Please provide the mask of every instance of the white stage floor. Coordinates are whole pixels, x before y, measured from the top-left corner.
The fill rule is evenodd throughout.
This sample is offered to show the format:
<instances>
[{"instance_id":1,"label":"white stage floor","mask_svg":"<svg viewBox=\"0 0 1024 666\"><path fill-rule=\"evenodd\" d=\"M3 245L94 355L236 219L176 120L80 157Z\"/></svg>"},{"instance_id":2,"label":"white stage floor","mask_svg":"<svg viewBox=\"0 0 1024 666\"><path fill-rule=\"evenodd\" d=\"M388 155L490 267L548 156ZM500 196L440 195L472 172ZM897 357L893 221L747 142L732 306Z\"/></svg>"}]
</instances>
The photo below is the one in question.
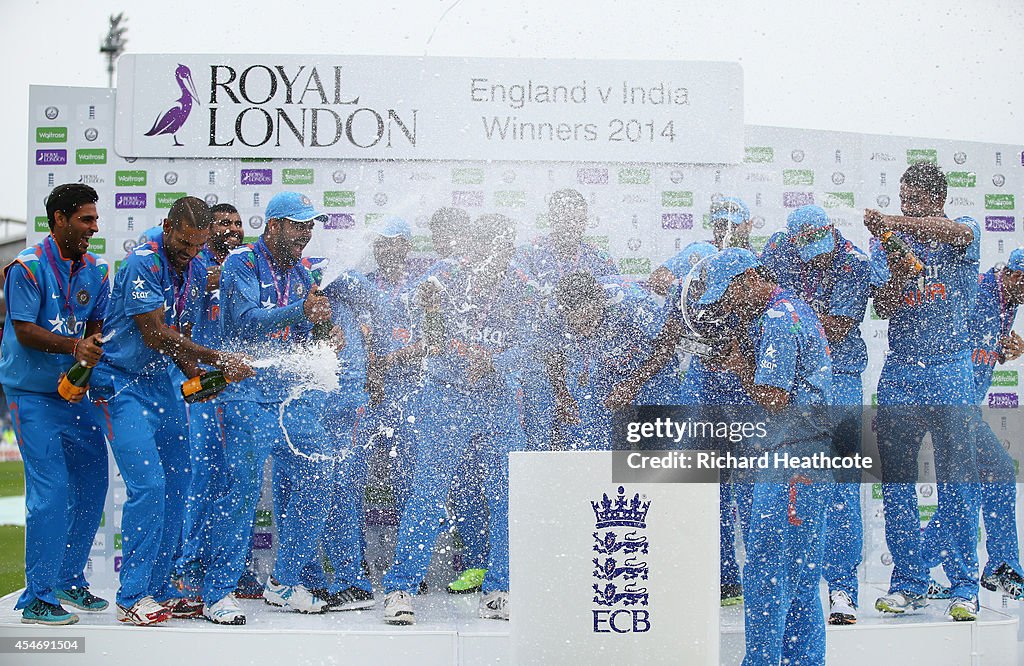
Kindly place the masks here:
<instances>
[{"instance_id":1,"label":"white stage floor","mask_svg":"<svg viewBox=\"0 0 1024 666\"><path fill-rule=\"evenodd\" d=\"M310 616L281 611L256 600L240 600L249 622L243 627L224 627L201 620L173 620L159 627L144 628L118 625L113 609L100 613L80 613L81 623L67 627L45 627L20 624L20 613L13 611L17 593L0 599L0 639L15 637L46 639L84 638L85 654L40 655L0 654L0 664L91 664L134 663L143 653L146 666L273 664L345 665L349 664L472 665L510 664L511 645L508 622L476 619L477 595L456 596L439 593L416 598L417 624L410 627L387 626L380 620L380 609ZM930 666L1014 666L1018 662L1017 617L986 608L976 623L954 623L941 617L946 603L937 601L917 614L899 618L883 618L873 610L862 611L856 626L827 628L828 664L838 666L882 663L923 664ZM743 645L742 606L721 609L721 664L737 664L742 660ZM866 585L862 590L863 604L869 607L880 590ZM102 597L112 599L114 595L96 590Z\"/></svg>"}]
</instances>

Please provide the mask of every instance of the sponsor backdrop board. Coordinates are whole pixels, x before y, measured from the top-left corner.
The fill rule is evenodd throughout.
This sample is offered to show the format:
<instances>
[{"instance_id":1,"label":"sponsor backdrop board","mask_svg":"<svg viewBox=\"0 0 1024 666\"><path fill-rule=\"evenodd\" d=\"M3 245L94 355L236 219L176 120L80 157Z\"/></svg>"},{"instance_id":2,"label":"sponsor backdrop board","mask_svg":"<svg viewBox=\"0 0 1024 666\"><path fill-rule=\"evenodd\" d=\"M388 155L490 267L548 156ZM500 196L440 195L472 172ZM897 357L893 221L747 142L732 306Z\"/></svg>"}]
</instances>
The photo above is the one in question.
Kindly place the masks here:
<instances>
[{"instance_id":1,"label":"sponsor backdrop board","mask_svg":"<svg viewBox=\"0 0 1024 666\"><path fill-rule=\"evenodd\" d=\"M43 203L52 186L65 182L87 182L99 191L100 230L91 247L115 268L144 230L160 222L174 197L186 192L212 202L232 202L240 209L249 239L262 233L265 204L279 190L294 189L307 193L330 217L328 224L316 230L308 254L329 256L341 266L370 269L369 239L389 215L402 215L412 224L416 251L424 255L431 249L426 220L439 206L459 205L472 215L501 212L517 221L520 243L547 232L546 197L557 188L576 187L589 201L589 240L609 251L623 274L639 280L689 242L710 238L706 215L713 196L738 193L749 204L754 218L753 244L760 246L794 207L808 202L823 205L844 235L866 249L867 234L860 221L866 206L895 214L899 209L899 177L909 163L922 159L935 160L951 177L947 213L972 215L982 224L982 270L1005 260L1013 248L1024 244L1020 228L1024 193L1024 156L1019 146L751 126L744 127L742 163L733 166L613 161L611 152L597 155L610 161L511 161L496 147L489 161L354 159L310 159L277 155L267 146L260 157L230 158L122 157L114 150L115 94L113 90L38 86L31 88L28 170L29 243L35 243L48 232ZM1006 447L1019 446L1022 425L1018 410L1021 362L999 366L987 401L989 422ZM113 585L120 551L119 524L125 492L119 478L112 476L112 490L91 565L95 584ZM865 573L871 581L886 582L891 565L884 541L880 493L865 485ZM864 375L865 404L875 404L875 389L886 350L887 324L870 313L861 328L869 349L869 366ZM272 557L274 538L268 505L258 518L257 541L266 557ZM934 512L934 488L919 488L923 522ZM146 137L163 142L173 149L173 136Z\"/></svg>"},{"instance_id":2,"label":"sponsor backdrop board","mask_svg":"<svg viewBox=\"0 0 1024 666\"><path fill-rule=\"evenodd\" d=\"M717 513L718 487L710 484L611 484L611 452L511 453L509 526L511 587L515 604L511 620L513 663L528 664L584 663L591 664L644 663L680 663L711 666L719 663L718 581L719 575L718 524L706 518Z\"/></svg>"}]
</instances>

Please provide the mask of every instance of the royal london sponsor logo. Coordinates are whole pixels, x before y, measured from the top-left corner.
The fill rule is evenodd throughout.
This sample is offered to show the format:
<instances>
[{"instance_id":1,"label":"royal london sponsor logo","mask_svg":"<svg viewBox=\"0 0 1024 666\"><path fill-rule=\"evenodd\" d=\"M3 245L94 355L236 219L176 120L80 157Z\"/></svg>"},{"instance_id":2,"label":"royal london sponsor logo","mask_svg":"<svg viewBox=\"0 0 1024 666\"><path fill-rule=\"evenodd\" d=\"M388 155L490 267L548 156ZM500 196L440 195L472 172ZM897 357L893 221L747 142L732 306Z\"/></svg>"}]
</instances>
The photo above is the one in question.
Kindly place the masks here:
<instances>
[{"instance_id":1,"label":"royal london sponsor logo","mask_svg":"<svg viewBox=\"0 0 1024 666\"><path fill-rule=\"evenodd\" d=\"M240 172L240 185L273 185L273 173L272 169L242 169Z\"/></svg>"},{"instance_id":2,"label":"royal london sponsor logo","mask_svg":"<svg viewBox=\"0 0 1024 666\"><path fill-rule=\"evenodd\" d=\"M67 150L63 149L45 149L36 151L35 165L67 165Z\"/></svg>"},{"instance_id":3,"label":"royal london sponsor logo","mask_svg":"<svg viewBox=\"0 0 1024 666\"><path fill-rule=\"evenodd\" d=\"M146 208L147 204L147 197L146 193L140 192L133 192L129 193L115 193L115 209L139 209Z\"/></svg>"},{"instance_id":4,"label":"royal london sponsor logo","mask_svg":"<svg viewBox=\"0 0 1024 666\"><path fill-rule=\"evenodd\" d=\"M463 191L452 191L452 205L458 207L481 207L484 203L484 192L480 191Z\"/></svg>"},{"instance_id":5,"label":"royal london sponsor logo","mask_svg":"<svg viewBox=\"0 0 1024 666\"><path fill-rule=\"evenodd\" d=\"M1015 218L1012 216L985 216L985 227L986 231L995 232L1011 232L1015 231Z\"/></svg>"},{"instance_id":6,"label":"royal london sponsor logo","mask_svg":"<svg viewBox=\"0 0 1024 666\"><path fill-rule=\"evenodd\" d=\"M609 170L605 168L582 168L577 170L577 183L584 185L601 185L608 184L609 180Z\"/></svg>"},{"instance_id":7,"label":"royal london sponsor logo","mask_svg":"<svg viewBox=\"0 0 1024 666\"><path fill-rule=\"evenodd\" d=\"M676 230L693 229L694 218L692 214L686 213L663 213L661 217L661 227L664 229Z\"/></svg>"},{"instance_id":8,"label":"royal london sponsor logo","mask_svg":"<svg viewBox=\"0 0 1024 666\"><path fill-rule=\"evenodd\" d=\"M990 393L988 396L988 406L991 408L1018 408L1019 404L1018 393Z\"/></svg>"},{"instance_id":9,"label":"royal london sponsor logo","mask_svg":"<svg viewBox=\"0 0 1024 666\"><path fill-rule=\"evenodd\" d=\"M811 205L815 203L814 194L810 192L783 192L783 206L787 208L795 208L806 205Z\"/></svg>"},{"instance_id":10,"label":"royal london sponsor logo","mask_svg":"<svg viewBox=\"0 0 1024 666\"><path fill-rule=\"evenodd\" d=\"M646 608L649 602L649 567L646 560L651 546L648 539L646 521L651 502L637 493L628 499L624 486L619 486L614 500L604 493L599 501L590 501L595 517L592 551L598 555L592 558L593 565L592 576L593 603L596 607L592 609L592 632L612 634L645 633L652 628L651 612Z\"/></svg>"}]
</instances>

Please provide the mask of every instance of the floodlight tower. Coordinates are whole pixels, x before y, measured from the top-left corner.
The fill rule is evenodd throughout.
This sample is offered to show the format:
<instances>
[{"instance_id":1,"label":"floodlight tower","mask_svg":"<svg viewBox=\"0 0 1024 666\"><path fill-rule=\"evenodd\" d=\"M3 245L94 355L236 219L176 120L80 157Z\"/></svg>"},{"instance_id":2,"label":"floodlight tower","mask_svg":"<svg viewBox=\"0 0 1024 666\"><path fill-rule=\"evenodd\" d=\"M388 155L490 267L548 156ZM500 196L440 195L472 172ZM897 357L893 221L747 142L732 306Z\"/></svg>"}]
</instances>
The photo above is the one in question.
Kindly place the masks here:
<instances>
[{"instance_id":1,"label":"floodlight tower","mask_svg":"<svg viewBox=\"0 0 1024 666\"><path fill-rule=\"evenodd\" d=\"M124 52L124 48L127 41L124 37L127 27L121 24L126 20L123 12L109 17L109 27L108 32L103 42L100 47L100 53L106 55L108 62L107 66L108 76L108 87L113 87L113 80L115 68L115 62L118 56Z\"/></svg>"}]
</instances>

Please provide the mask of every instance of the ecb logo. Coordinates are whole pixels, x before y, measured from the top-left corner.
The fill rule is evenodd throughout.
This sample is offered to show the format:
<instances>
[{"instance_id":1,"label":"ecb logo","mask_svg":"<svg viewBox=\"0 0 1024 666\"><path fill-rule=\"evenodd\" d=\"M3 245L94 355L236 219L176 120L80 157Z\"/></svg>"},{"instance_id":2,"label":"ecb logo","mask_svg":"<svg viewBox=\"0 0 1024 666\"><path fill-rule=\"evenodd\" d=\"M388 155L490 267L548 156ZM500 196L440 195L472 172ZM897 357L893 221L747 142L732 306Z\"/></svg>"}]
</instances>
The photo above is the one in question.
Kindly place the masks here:
<instances>
[{"instance_id":1,"label":"ecb logo","mask_svg":"<svg viewBox=\"0 0 1024 666\"><path fill-rule=\"evenodd\" d=\"M614 500L605 493L600 501L591 501L595 517L594 545L591 549L599 555L593 558L593 603L601 608L592 609L593 633L645 633L651 630L650 612L647 608L649 596L646 584L650 574L646 558L649 552L649 545L646 534L646 518L650 505L650 500L642 500L638 493L627 499L624 486L619 486Z\"/></svg>"}]
</instances>

